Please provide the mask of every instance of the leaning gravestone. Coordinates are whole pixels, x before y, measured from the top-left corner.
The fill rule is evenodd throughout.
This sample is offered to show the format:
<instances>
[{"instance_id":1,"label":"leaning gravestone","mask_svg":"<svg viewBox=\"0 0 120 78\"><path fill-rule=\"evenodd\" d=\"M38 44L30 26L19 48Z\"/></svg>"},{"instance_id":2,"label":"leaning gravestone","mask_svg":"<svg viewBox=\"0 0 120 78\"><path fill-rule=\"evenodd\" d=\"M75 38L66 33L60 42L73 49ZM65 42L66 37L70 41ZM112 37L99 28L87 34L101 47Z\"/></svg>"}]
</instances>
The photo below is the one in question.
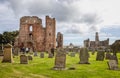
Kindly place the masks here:
<instances>
[{"instance_id":1,"label":"leaning gravestone","mask_svg":"<svg viewBox=\"0 0 120 78\"><path fill-rule=\"evenodd\" d=\"M104 50L100 49L99 49L97 53L96 61L104 61L105 54Z\"/></svg>"},{"instance_id":2,"label":"leaning gravestone","mask_svg":"<svg viewBox=\"0 0 120 78\"><path fill-rule=\"evenodd\" d=\"M107 63L110 70L118 70L118 65L116 61L117 60L109 60Z\"/></svg>"},{"instance_id":3,"label":"leaning gravestone","mask_svg":"<svg viewBox=\"0 0 120 78\"><path fill-rule=\"evenodd\" d=\"M20 64L28 64L28 57L25 55L20 55Z\"/></svg>"},{"instance_id":4,"label":"leaning gravestone","mask_svg":"<svg viewBox=\"0 0 120 78\"><path fill-rule=\"evenodd\" d=\"M40 52L40 58L44 58L44 52Z\"/></svg>"},{"instance_id":5,"label":"leaning gravestone","mask_svg":"<svg viewBox=\"0 0 120 78\"><path fill-rule=\"evenodd\" d=\"M90 64L89 61L89 56L88 49L86 48L81 48L80 50L79 59L80 57L80 62L78 63L83 64Z\"/></svg>"},{"instance_id":6,"label":"leaning gravestone","mask_svg":"<svg viewBox=\"0 0 120 78\"><path fill-rule=\"evenodd\" d=\"M8 62L12 63L13 62L12 49L12 45L8 44L4 46L4 53L2 54L4 54L2 62Z\"/></svg>"},{"instance_id":7,"label":"leaning gravestone","mask_svg":"<svg viewBox=\"0 0 120 78\"><path fill-rule=\"evenodd\" d=\"M59 49L58 48L57 53L55 57L55 65L53 69L56 70L64 70L66 65L66 54L64 50L63 49Z\"/></svg>"}]
</instances>

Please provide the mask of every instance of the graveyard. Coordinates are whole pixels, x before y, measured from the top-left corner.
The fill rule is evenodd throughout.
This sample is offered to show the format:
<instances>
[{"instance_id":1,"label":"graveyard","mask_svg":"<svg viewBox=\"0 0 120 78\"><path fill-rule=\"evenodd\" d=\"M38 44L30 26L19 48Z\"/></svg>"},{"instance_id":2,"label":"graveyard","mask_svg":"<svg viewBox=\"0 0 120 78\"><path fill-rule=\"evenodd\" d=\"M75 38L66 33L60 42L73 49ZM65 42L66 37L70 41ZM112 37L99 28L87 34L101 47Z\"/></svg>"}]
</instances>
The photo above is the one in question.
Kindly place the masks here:
<instances>
[{"instance_id":1,"label":"graveyard","mask_svg":"<svg viewBox=\"0 0 120 78\"><path fill-rule=\"evenodd\" d=\"M96 61L96 57L97 53L95 51L95 53L93 56L91 52L89 52L90 56L89 57L89 63L91 64L79 64L79 53L77 53L76 52L75 57L71 57L70 54L67 54L66 57L66 66L64 70L53 70L54 65L55 61L55 57L51 58L48 58L48 53L46 53L44 54L44 58L40 58L40 53L38 53L38 56L34 56L33 54L33 60L29 60L28 63L29 64L20 64L20 57L18 56L14 56L13 61L15 62L11 63L2 63L0 62L0 78L74 78L72 77L77 78L119 78L120 76L120 70L109 70L109 68L107 64L107 61L109 60L100 61ZM117 53L118 59L120 59L120 53ZM1 56L0 60L1 62L2 61L2 57ZM118 67L120 67L120 64L118 64ZM69 69L71 68L76 68L74 69ZM27 55L29 55L28 53Z\"/></svg>"},{"instance_id":2,"label":"graveyard","mask_svg":"<svg viewBox=\"0 0 120 78\"><path fill-rule=\"evenodd\" d=\"M120 8L119 10L120 4L120 0L0 0L0 58L0 78L120 78L120 21Z\"/></svg>"}]
</instances>

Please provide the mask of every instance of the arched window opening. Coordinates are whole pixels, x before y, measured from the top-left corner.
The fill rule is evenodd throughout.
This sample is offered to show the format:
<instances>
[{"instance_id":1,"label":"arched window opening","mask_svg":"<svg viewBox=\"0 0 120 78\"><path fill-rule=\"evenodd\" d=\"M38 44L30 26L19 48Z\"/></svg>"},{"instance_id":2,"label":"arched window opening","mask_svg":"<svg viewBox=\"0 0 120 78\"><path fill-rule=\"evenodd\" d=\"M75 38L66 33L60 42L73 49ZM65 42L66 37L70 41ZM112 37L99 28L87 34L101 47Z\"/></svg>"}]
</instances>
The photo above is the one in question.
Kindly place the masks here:
<instances>
[{"instance_id":1,"label":"arched window opening","mask_svg":"<svg viewBox=\"0 0 120 78\"><path fill-rule=\"evenodd\" d=\"M30 33L31 32L33 31L33 27L31 25L29 28Z\"/></svg>"}]
</instances>

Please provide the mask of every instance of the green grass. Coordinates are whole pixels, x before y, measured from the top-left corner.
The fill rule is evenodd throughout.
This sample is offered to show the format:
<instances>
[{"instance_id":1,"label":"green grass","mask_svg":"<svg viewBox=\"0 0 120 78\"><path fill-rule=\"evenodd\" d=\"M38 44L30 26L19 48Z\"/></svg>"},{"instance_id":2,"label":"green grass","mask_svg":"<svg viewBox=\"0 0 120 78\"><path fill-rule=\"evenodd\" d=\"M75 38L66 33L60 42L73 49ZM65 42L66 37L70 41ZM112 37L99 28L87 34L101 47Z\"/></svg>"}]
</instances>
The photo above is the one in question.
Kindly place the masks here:
<instances>
[{"instance_id":1,"label":"green grass","mask_svg":"<svg viewBox=\"0 0 120 78\"><path fill-rule=\"evenodd\" d=\"M39 57L34 57L32 61L29 61L29 64L20 64L19 58L17 55L14 59L14 63L0 63L0 78L120 78L120 71L118 71L108 70L108 67L106 62L109 60L99 61L94 60L96 59L96 54L94 55L90 55L89 62L92 63L88 65L84 64L78 64L79 60L79 58L78 54L74 57L67 56L66 61L66 68L73 67L77 68L75 69L77 70L64 70L60 71L59 69L59 71L53 70L52 69L54 66L54 62L55 58L47 58L48 55L46 53L45 58L41 58L38 56ZM118 54L118 58L120 58L120 54ZM1 58L0 61L2 61ZM120 68L120 65L119 66Z\"/></svg>"}]
</instances>

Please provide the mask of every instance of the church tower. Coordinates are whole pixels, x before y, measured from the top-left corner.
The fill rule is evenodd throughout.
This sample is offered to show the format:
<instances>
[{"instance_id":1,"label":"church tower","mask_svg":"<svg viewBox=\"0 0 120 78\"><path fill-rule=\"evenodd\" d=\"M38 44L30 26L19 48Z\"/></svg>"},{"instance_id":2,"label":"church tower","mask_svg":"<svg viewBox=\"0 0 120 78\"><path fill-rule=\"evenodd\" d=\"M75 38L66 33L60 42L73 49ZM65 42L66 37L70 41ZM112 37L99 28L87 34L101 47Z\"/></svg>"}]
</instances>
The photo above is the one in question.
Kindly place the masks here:
<instances>
[{"instance_id":1,"label":"church tower","mask_svg":"<svg viewBox=\"0 0 120 78\"><path fill-rule=\"evenodd\" d=\"M96 32L95 41L99 41L99 37L98 32Z\"/></svg>"}]
</instances>

